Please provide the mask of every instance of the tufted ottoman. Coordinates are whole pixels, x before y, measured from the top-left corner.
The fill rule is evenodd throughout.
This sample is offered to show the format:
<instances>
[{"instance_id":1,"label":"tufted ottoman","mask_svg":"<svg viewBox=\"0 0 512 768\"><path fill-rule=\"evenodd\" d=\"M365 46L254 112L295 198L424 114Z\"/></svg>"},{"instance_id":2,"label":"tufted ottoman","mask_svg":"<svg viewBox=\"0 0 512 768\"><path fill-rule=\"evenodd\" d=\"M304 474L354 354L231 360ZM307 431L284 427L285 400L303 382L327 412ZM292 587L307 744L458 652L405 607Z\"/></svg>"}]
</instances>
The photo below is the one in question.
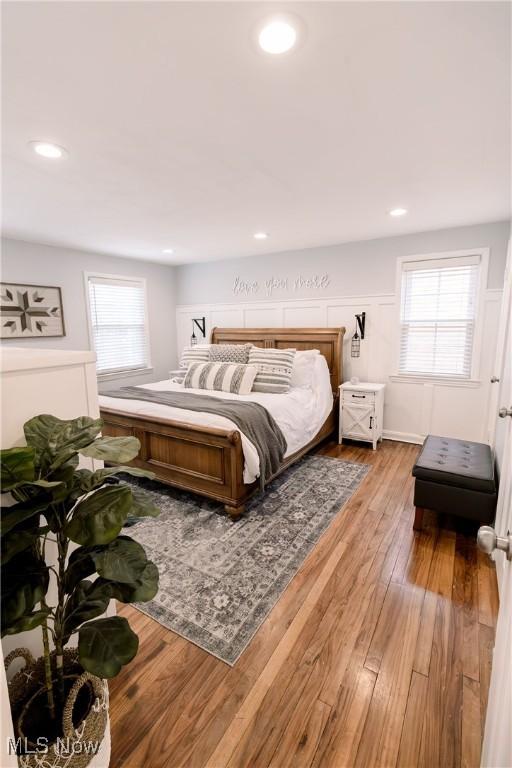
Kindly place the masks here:
<instances>
[{"instance_id":1,"label":"tufted ottoman","mask_svg":"<svg viewBox=\"0 0 512 768\"><path fill-rule=\"evenodd\" d=\"M497 495L494 474L494 464L490 446L485 444L430 435L426 438L413 470L415 479L414 502L416 509L414 524L414 529L421 530L424 508L447 514L452 514L481 523L491 523L494 519Z\"/></svg>"}]
</instances>

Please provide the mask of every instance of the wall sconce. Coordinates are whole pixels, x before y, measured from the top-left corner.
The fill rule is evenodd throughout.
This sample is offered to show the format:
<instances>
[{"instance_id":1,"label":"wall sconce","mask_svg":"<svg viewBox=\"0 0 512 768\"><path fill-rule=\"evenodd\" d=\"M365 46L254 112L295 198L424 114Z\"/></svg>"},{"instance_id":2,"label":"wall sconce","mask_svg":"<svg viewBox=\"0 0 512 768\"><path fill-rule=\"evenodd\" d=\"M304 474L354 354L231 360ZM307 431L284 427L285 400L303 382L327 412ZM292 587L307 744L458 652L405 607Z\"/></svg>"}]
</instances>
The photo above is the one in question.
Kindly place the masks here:
<instances>
[{"instance_id":1,"label":"wall sconce","mask_svg":"<svg viewBox=\"0 0 512 768\"><path fill-rule=\"evenodd\" d=\"M356 358L360 356L360 341L365 338L365 317L366 313L362 312L361 314L355 315L356 319L356 329L351 341L351 357Z\"/></svg>"},{"instance_id":2,"label":"wall sconce","mask_svg":"<svg viewBox=\"0 0 512 768\"><path fill-rule=\"evenodd\" d=\"M201 334L202 338L205 338L206 332L205 317L201 317L203 318L192 319L192 335L190 340L190 344L195 345L199 342L195 334L195 327L196 325Z\"/></svg>"}]
</instances>

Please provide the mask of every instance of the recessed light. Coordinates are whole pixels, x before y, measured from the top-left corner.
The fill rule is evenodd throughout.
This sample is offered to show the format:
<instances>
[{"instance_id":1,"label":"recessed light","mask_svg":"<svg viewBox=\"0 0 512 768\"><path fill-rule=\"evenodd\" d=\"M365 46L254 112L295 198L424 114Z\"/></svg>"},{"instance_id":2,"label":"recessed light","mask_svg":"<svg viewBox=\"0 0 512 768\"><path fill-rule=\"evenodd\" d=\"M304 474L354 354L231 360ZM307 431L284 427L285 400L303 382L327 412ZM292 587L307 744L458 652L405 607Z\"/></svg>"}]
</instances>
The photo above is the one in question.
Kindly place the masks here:
<instances>
[{"instance_id":1,"label":"recessed light","mask_svg":"<svg viewBox=\"0 0 512 768\"><path fill-rule=\"evenodd\" d=\"M268 237L268 233L262 232L258 232L253 235L254 239L261 240L267 239Z\"/></svg>"},{"instance_id":2,"label":"recessed light","mask_svg":"<svg viewBox=\"0 0 512 768\"><path fill-rule=\"evenodd\" d=\"M33 141L29 144L36 153L41 156L48 159L58 159L67 155L67 151L62 147L52 143L37 141Z\"/></svg>"},{"instance_id":3,"label":"recessed light","mask_svg":"<svg viewBox=\"0 0 512 768\"><path fill-rule=\"evenodd\" d=\"M258 38L258 42L263 51L272 54L281 54L290 50L297 43L297 32L294 26L286 20L273 20L266 24L259 33Z\"/></svg>"},{"instance_id":4,"label":"recessed light","mask_svg":"<svg viewBox=\"0 0 512 768\"><path fill-rule=\"evenodd\" d=\"M400 217L406 215L408 212L408 210L402 207L398 207L389 211L389 215L393 217Z\"/></svg>"},{"instance_id":5,"label":"recessed light","mask_svg":"<svg viewBox=\"0 0 512 768\"><path fill-rule=\"evenodd\" d=\"M174 253L174 249L170 248L165 248L167 249L163 249L162 253L165 254L171 255Z\"/></svg>"}]
</instances>

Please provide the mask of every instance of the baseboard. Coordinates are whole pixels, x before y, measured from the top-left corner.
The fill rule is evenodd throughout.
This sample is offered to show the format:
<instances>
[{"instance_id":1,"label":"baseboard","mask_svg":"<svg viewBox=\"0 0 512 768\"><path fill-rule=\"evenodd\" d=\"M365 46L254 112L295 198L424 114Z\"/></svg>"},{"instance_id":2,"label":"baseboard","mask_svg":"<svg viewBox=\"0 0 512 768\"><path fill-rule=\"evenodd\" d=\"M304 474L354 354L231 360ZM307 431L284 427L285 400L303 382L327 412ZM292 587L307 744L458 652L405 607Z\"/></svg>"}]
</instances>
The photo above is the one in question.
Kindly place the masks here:
<instances>
[{"instance_id":1,"label":"baseboard","mask_svg":"<svg viewBox=\"0 0 512 768\"><path fill-rule=\"evenodd\" d=\"M418 434L402 432L387 430L383 430L383 438L391 440L422 445L424 441L425 437Z\"/></svg>"}]
</instances>

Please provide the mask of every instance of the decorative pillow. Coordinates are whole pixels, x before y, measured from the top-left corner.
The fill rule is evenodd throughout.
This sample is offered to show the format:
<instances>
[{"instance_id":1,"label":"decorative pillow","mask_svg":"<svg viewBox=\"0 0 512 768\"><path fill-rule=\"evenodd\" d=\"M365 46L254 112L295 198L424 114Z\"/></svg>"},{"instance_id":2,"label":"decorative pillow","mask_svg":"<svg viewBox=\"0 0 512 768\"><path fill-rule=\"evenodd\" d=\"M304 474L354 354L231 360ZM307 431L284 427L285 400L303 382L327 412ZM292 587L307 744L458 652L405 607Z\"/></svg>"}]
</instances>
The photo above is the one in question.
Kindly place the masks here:
<instances>
[{"instance_id":1,"label":"decorative pillow","mask_svg":"<svg viewBox=\"0 0 512 768\"><path fill-rule=\"evenodd\" d=\"M284 393L289 392L293 365L296 349L286 349L260 348L252 346L249 355L249 364L256 366L258 372L253 385L253 391L257 392L274 393Z\"/></svg>"},{"instance_id":2,"label":"decorative pillow","mask_svg":"<svg viewBox=\"0 0 512 768\"><path fill-rule=\"evenodd\" d=\"M170 371L170 381L174 383L182 383L185 377L187 371L183 368L181 368L177 370Z\"/></svg>"},{"instance_id":3,"label":"decorative pillow","mask_svg":"<svg viewBox=\"0 0 512 768\"><path fill-rule=\"evenodd\" d=\"M256 367L249 365L242 364L207 362L209 363L192 363L187 370L183 384L184 388L193 388L229 392L235 394L245 395L250 393L257 373Z\"/></svg>"},{"instance_id":4,"label":"decorative pillow","mask_svg":"<svg viewBox=\"0 0 512 768\"><path fill-rule=\"evenodd\" d=\"M192 362L209 362L209 356L210 344L206 345L200 345L184 346L179 363L179 368L183 369L187 369Z\"/></svg>"},{"instance_id":5,"label":"decorative pillow","mask_svg":"<svg viewBox=\"0 0 512 768\"><path fill-rule=\"evenodd\" d=\"M297 351L293 364L290 387L295 388L312 389L314 381L314 373L315 361L320 353L316 348L312 350Z\"/></svg>"},{"instance_id":6,"label":"decorative pillow","mask_svg":"<svg viewBox=\"0 0 512 768\"><path fill-rule=\"evenodd\" d=\"M228 344L213 344L210 346L209 357L210 362L231 362L241 364L248 364L249 352L252 346L251 344L236 345Z\"/></svg>"}]
</instances>

